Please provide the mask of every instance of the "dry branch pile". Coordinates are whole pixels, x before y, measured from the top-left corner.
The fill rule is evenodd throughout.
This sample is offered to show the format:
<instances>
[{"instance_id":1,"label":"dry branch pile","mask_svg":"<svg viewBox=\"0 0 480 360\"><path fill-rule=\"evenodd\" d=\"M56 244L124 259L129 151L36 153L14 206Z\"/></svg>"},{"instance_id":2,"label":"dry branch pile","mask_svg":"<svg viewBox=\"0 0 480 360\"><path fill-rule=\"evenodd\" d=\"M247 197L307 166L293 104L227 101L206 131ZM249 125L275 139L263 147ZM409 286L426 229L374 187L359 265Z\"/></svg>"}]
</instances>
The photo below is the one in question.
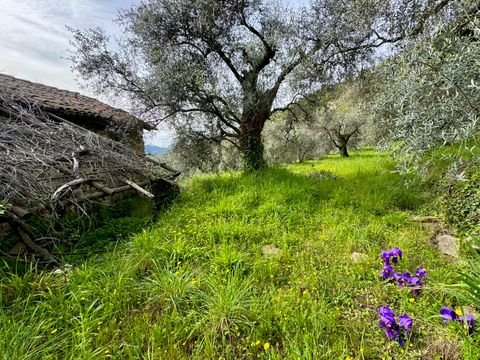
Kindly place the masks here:
<instances>
[{"instance_id":1,"label":"dry branch pile","mask_svg":"<svg viewBox=\"0 0 480 360\"><path fill-rule=\"evenodd\" d=\"M0 92L0 201L14 205L8 215L12 221L18 225L21 218L34 213L43 212L49 214L60 212L73 205L79 206L86 201L133 189L147 195L151 194L142 187L161 175L157 172L160 167L166 168L172 178L179 174L157 162L155 171L152 167L152 160L134 152L126 146L69 122L55 115L45 112L34 104L13 99ZM28 230L24 228L19 234L24 235Z\"/></svg>"}]
</instances>

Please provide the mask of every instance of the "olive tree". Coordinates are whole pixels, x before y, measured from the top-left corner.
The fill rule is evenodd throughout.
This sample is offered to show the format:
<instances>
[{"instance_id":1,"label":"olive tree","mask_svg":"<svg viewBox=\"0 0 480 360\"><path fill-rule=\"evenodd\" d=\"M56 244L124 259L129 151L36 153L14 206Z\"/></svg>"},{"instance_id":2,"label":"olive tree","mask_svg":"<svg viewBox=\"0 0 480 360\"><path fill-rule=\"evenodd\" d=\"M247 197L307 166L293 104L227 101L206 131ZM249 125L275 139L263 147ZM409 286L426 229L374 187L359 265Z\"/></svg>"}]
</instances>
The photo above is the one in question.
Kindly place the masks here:
<instances>
[{"instance_id":1,"label":"olive tree","mask_svg":"<svg viewBox=\"0 0 480 360\"><path fill-rule=\"evenodd\" d=\"M369 94L368 84L366 80L360 77L354 81L345 82L337 85L322 96L323 104L316 112L317 122L322 132L332 143L335 148L337 148L342 157L349 157L348 148L355 145L359 142L361 128L367 124L369 115L366 109Z\"/></svg>"},{"instance_id":2,"label":"olive tree","mask_svg":"<svg viewBox=\"0 0 480 360\"><path fill-rule=\"evenodd\" d=\"M301 162L312 159L317 159L325 155L331 150L331 146L322 135L320 129L317 124L311 121L305 121L305 119L298 120L298 115L296 119L283 114L273 119L266 124L264 130L265 158L268 164L282 163Z\"/></svg>"},{"instance_id":3,"label":"olive tree","mask_svg":"<svg viewBox=\"0 0 480 360\"><path fill-rule=\"evenodd\" d=\"M478 70L480 66L480 8L476 1L458 1L462 8L454 21L438 29L434 36L421 39L398 55L382 64L376 71L376 75L380 82L374 104L375 115L381 119L390 139L401 145L405 153L420 154L432 148L469 138L477 131L480 113L480 75Z\"/></svg>"},{"instance_id":4,"label":"olive tree","mask_svg":"<svg viewBox=\"0 0 480 360\"><path fill-rule=\"evenodd\" d=\"M178 130L174 139L170 150L162 156L162 159L167 162L173 167L181 171L184 176L189 176L197 172L202 172L213 173L226 170L238 170L240 167L240 158L238 149L230 143L223 140L215 141Z\"/></svg>"},{"instance_id":5,"label":"olive tree","mask_svg":"<svg viewBox=\"0 0 480 360\"><path fill-rule=\"evenodd\" d=\"M146 120L155 122L170 121L178 127L186 127L211 139L226 139L240 149L246 169L260 170L265 164L263 156L262 130L273 113L287 109L294 104L299 95L311 91L325 83L340 79L345 71L352 71L366 60L375 48L387 43L397 43L406 37L412 37L424 31L432 15L446 10L453 0L372 0L313 0L310 6L302 8L289 7L277 0L145 0L120 14L118 21L123 28L124 37L115 45L104 31L97 29L85 31L73 30L73 70L84 80L100 92L110 92L130 98Z\"/></svg>"}]
</instances>

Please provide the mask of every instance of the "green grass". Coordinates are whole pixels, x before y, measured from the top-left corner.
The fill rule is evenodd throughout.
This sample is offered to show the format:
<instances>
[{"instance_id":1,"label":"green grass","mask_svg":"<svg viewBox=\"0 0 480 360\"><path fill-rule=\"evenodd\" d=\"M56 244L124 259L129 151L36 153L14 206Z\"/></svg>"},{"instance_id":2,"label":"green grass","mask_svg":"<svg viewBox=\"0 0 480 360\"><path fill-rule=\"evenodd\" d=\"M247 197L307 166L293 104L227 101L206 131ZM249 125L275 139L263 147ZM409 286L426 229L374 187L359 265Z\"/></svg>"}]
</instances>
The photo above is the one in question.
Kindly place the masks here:
<instances>
[{"instance_id":1,"label":"green grass","mask_svg":"<svg viewBox=\"0 0 480 360\"><path fill-rule=\"evenodd\" d=\"M344 159L333 156L320 161L269 169L258 175L231 173L195 177L186 184L181 199L153 225L110 253L94 256L79 264L67 275L29 272L19 275L3 273L0 318L0 356L6 359L316 359L417 359L426 354L432 357L452 347L461 359L479 359L480 353L475 344L479 337L461 337L461 329L441 324L438 312L442 305L456 305L457 300L448 285L458 281L460 266L439 255L429 244L428 233L408 218L428 201L419 186L404 186L387 156L366 152ZM399 246L405 253L400 269L413 269L422 264L429 270L429 280L421 296L411 303L412 294L379 280L381 250ZM410 345L404 351L394 342L387 340L378 325L377 308L388 304L399 314L406 312L416 319ZM261 245L272 244L283 250L280 256L262 256ZM349 257L353 251L367 254L366 261L354 264Z\"/></svg>"}]
</instances>

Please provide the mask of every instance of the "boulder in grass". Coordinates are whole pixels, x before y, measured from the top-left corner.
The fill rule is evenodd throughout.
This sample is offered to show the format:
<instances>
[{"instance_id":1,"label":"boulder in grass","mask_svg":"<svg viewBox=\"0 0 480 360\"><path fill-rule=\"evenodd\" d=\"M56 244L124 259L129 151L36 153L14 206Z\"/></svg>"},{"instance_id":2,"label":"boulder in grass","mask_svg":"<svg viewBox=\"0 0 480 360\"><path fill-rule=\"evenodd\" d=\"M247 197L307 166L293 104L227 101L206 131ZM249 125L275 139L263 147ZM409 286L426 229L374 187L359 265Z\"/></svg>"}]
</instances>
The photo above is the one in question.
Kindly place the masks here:
<instances>
[{"instance_id":1,"label":"boulder in grass","mask_svg":"<svg viewBox=\"0 0 480 360\"><path fill-rule=\"evenodd\" d=\"M445 234L438 236L435 241L437 247L439 251L446 255L448 255L454 258L458 258L459 256L459 239L454 237L454 236L448 234Z\"/></svg>"},{"instance_id":2,"label":"boulder in grass","mask_svg":"<svg viewBox=\"0 0 480 360\"><path fill-rule=\"evenodd\" d=\"M272 244L262 245L261 250L262 254L266 256L278 256L282 255L283 251L279 248Z\"/></svg>"},{"instance_id":3,"label":"boulder in grass","mask_svg":"<svg viewBox=\"0 0 480 360\"><path fill-rule=\"evenodd\" d=\"M352 252L350 256L353 263L362 263L367 261L368 259L368 255L363 253L356 252Z\"/></svg>"}]
</instances>

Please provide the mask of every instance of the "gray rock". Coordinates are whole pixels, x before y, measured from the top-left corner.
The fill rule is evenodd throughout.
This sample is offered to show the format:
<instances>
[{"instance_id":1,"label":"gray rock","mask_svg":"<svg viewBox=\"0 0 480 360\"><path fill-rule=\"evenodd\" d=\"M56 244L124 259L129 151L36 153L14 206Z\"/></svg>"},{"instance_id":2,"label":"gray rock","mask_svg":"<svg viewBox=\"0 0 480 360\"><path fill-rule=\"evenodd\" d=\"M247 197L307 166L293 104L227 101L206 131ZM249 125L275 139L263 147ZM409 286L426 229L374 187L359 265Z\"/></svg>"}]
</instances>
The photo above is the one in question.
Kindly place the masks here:
<instances>
[{"instance_id":1,"label":"gray rock","mask_svg":"<svg viewBox=\"0 0 480 360\"><path fill-rule=\"evenodd\" d=\"M278 256L282 255L283 251L272 244L262 245L261 250L262 254L268 256Z\"/></svg>"},{"instance_id":2,"label":"gray rock","mask_svg":"<svg viewBox=\"0 0 480 360\"><path fill-rule=\"evenodd\" d=\"M457 258L459 257L459 239L456 238L451 235L446 234L442 235L441 235L436 238L436 242L438 250L444 254Z\"/></svg>"},{"instance_id":3,"label":"gray rock","mask_svg":"<svg viewBox=\"0 0 480 360\"><path fill-rule=\"evenodd\" d=\"M368 259L368 255L363 253L355 252L353 252L350 256L353 263L359 263L366 262Z\"/></svg>"}]
</instances>

